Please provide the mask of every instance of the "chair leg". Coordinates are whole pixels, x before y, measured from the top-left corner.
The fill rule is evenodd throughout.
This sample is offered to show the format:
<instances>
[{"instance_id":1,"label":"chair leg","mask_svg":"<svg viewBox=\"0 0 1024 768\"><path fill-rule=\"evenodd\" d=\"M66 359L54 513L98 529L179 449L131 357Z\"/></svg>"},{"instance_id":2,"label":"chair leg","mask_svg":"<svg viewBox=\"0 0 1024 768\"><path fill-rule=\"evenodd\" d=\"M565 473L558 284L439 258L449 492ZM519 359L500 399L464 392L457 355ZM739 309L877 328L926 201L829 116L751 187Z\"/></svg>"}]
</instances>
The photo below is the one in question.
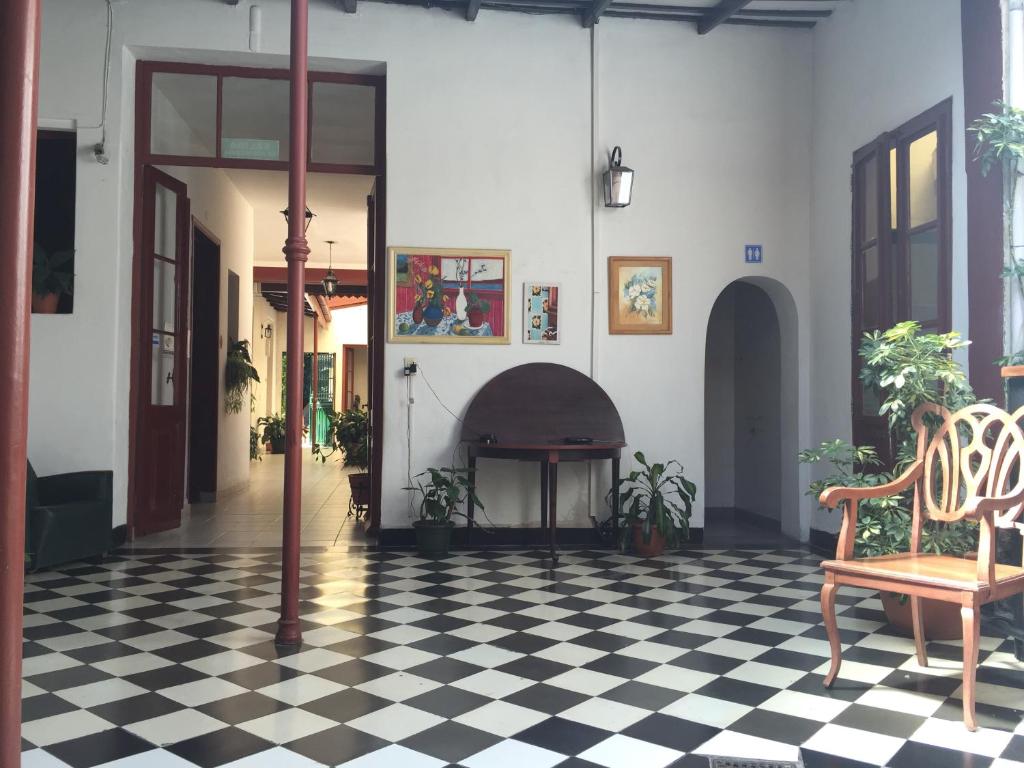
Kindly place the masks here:
<instances>
[{"instance_id":1,"label":"chair leg","mask_svg":"<svg viewBox=\"0 0 1024 768\"><path fill-rule=\"evenodd\" d=\"M964 604L961 608L961 614L963 630L963 719L968 730L975 731L977 727L975 715L976 673L979 653L980 626L978 605L970 605Z\"/></svg>"},{"instance_id":2,"label":"chair leg","mask_svg":"<svg viewBox=\"0 0 1024 768\"><path fill-rule=\"evenodd\" d=\"M922 598L915 596L910 597L911 605L913 633L918 664L923 667L928 667L928 659L926 649L926 640L924 632L924 624Z\"/></svg>"},{"instance_id":3,"label":"chair leg","mask_svg":"<svg viewBox=\"0 0 1024 768\"><path fill-rule=\"evenodd\" d=\"M830 687L838 674L841 663L841 647L838 627L836 618L835 603L837 586L834 575L828 574L821 591L821 599L822 613L831 651L831 665L829 671L824 680L824 687Z\"/></svg>"}]
</instances>

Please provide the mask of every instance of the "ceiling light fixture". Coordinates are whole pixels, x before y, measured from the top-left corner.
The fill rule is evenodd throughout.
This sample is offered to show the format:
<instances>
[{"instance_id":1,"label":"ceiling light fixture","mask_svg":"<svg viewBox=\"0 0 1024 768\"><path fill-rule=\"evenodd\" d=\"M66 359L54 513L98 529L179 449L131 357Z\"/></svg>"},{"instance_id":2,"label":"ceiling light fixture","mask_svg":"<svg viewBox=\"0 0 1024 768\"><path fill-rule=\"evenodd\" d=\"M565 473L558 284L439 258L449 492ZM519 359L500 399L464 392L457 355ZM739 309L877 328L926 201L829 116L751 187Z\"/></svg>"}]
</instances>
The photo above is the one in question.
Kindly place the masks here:
<instances>
[{"instance_id":1,"label":"ceiling light fixture","mask_svg":"<svg viewBox=\"0 0 1024 768\"><path fill-rule=\"evenodd\" d=\"M323 290L326 296L330 297L334 295L337 289L338 281L333 271L333 244L337 241L331 240L324 241L329 245L329 268L322 281Z\"/></svg>"}]
</instances>

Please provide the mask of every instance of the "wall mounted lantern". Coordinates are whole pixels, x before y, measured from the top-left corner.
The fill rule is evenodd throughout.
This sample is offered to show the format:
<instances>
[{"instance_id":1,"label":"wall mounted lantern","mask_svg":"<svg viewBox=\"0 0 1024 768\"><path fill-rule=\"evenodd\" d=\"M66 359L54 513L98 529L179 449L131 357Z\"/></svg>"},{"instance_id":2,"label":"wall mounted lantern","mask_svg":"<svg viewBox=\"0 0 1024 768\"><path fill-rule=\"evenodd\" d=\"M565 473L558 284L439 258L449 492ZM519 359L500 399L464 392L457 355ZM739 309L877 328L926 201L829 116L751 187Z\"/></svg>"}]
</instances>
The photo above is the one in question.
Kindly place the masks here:
<instances>
[{"instance_id":1,"label":"wall mounted lantern","mask_svg":"<svg viewBox=\"0 0 1024 768\"><path fill-rule=\"evenodd\" d=\"M273 330L272 324L269 322L261 324L261 336L265 339L269 340L272 336Z\"/></svg>"},{"instance_id":2,"label":"wall mounted lantern","mask_svg":"<svg viewBox=\"0 0 1024 768\"><path fill-rule=\"evenodd\" d=\"M308 231L308 228L315 214L306 206L304 216L305 220L304 227L304 232ZM287 224L289 217L289 209L287 208L279 212L285 217Z\"/></svg>"},{"instance_id":3,"label":"wall mounted lantern","mask_svg":"<svg viewBox=\"0 0 1024 768\"><path fill-rule=\"evenodd\" d=\"M338 281L333 271L333 244L337 241L327 240L326 242L329 246L329 267L327 272L322 280L322 286L325 294L329 297L333 296L337 289Z\"/></svg>"},{"instance_id":4,"label":"wall mounted lantern","mask_svg":"<svg viewBox=\"0 0 1024 768\"><path fill-rule=\"evenodd\" d=\"M634 171L627 167L622 165L622 154L620 146L615 146L611 154L609 169L603 172L605 207L625 207L630 205Z\"/></svg>"}]
</instances>

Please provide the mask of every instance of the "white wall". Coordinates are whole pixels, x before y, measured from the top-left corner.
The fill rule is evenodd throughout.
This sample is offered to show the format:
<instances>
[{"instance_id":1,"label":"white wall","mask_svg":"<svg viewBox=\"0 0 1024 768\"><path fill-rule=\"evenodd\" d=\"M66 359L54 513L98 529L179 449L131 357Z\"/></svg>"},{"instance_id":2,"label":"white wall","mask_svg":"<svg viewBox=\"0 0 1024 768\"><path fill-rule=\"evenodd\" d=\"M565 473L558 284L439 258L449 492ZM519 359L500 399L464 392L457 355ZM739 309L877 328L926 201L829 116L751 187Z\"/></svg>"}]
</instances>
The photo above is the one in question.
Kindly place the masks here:
<instances>
[{"instance_id":1,"label":"white wall","mask_svg":"<svg viewBox=\"0 0 1024 768\"><path fill-rule=\"evenodd\" d=\"M820 25L814 35L813 173L811 230L812 390L813 443L838 437L851 438L850 316L851 168L853 151L952 95L952 185L953 327L969 339L967 296L966 195L962 53L959 0L860 0L839 5L829 23ZM840 516L817 510L812 525L816 528L838 531ZM966 354L959 360L966 366Z\"/></svg>"},{"instance_id":2,"label":"white wall","mask_svg":"<svg viewBox=\"0 0 1024 768\"><path fill-rule=\"evenodd\" d=\"M533 360L555 361L593 375L621 409L631 450L683 461L688 475L703 487L705 334L713 302L724 287L741 277L763 282L779 311L783 335L784 425L784 503L802 511L793 534L805 534L809 513L794 458L798 446L849 431L849 165L853 148L953 93L954 133L960 129L958 3L953 0L862 0L845 4L815 32L726 27L700 38L690 26L605 18L593 33L582 30L577 19L488 12L469 25L458 14L366 3L352 16L324 3L311 7L310 52L319 68L340 67L339 58L383 62L387 72L388 244L511 249L511 346L388 345L385 353L384 526L408 525L410 504L401 489L408 462L413 471L451 461L459 425L429 393L426 378L446 406L459 414L482 383L509 367ZM79 172L79 270L75 316L34 319L31 449L42 470L83 468L98 462L116 468L119 519L126 505L132 233L134 57L284 64L284 59L249 56L248 1L234 7L202 0L116 3L107 167L82 157ZM76 0L44 0L42 116L97 123L103 34L103 8ZM668 255L674 258L675 333L671 336L607 336L606 258L613 255ZM537 524L536 467L496 462L482 465L480 492L491 520L500 524ZM517 297L525 278L561 282L563 342L555 347L522 345ZM583 525L599 505L608 471L571 467L559 483L561 523ZM638 174L633 207L614 211L595 205L595 180L615 143ZM283 55L288 45L288 3L263 0L263 52ZM407 400L402 357L417 356L423 373L413 384L412 457L407 456ZM765 245L764 265L744 265L741 251L748 242ZM58 382L70 359L84 379L72 392ZM963 278L964 232L954 227L957 276ZM954 180L954 215L963 214L964 182L959 172ZM278 319L271 352L279 360L285 324ZM956 294L956 327L965 328L964 301ZM81 130L83 147L99 138L96 131ZM963 165L963 145L956 144L953 168ZM692 523L702 523L702 492ZM593 34L596 86L590 79Z\"/></svg>"}]
</instances>

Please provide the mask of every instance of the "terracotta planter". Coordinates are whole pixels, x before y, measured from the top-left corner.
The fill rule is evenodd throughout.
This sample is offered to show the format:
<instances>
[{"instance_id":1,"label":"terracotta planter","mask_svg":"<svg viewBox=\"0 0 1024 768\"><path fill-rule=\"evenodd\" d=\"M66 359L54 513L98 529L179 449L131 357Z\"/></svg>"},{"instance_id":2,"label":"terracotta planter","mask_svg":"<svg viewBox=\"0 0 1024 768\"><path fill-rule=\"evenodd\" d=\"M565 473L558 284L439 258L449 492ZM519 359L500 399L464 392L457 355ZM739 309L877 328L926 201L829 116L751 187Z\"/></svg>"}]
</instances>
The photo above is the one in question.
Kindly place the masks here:
<instances>
[{"instance_id":1,"label":"terracotta planter","mask_svg":"<svg viewBox=\"0 0 1024 768\"><path fill-rule=\"evenodd\" d=\"M467 312L467 318L469 326L475 328L482 326L484 321L484 313L479 309L469 309Z\"/></svg>"},{"instance_id":2,"label":"terracotta planter","mask_svg":"<svg viewBox=\"0 0 1024 768\"><path fill-rule=\"evenodd\" d=\"M414 324L419 324L423 322L423 316L424 316L422 307L417 303L412 311L412 320Z\"/></svg>"},{"instance_id":3,"label":"terracotta planter","mask_svg":"<svg viewBox=\"0 0 1024 768\"><path fill-rule=\"evenodd\" d=\"M639 523L633 524L633 548L635 553L639 556L647 558L660 556L664 552L666 544L665 538L661 534L656 528L652 528L649 543L644 543L643 526Z\"/></svg>"},{"instance_id":4,"label":"terracotta planter","mask_svg":"<svg viewBox=\"0 0 1024 768\"><path fill-rule=\"evenodd\" d=\"M32 312L39 314L56 314L60 298L60 294L54 293L41 294L33 293L32 298Z\"/></svg>"},{"instance_id":5,"label":"terracotta planter","mask_svg":"<svg viewBox=\"0 0 1024 768\"><path fill-rule=\"evenodd\" d=\"M928 599L923 599L924 629L926 639L934 641L960 639L963 635L959 604ZM911 604L909 598L902 602L899 595L889 592L880 592L879 594L888 622L904 636L913 636L912 615Z\"/></svg>"},{"instance_id":6,"label":"terracotta planter","mask_svg":"<svg viewBox=\"0 0 1024 768\"><path fill-rule=\"evenodd\" d=\"M370 495L370 475L364 472L352 474L348 476L351 494L354 504L361 507L365 507L369 505Z\"/></svg>"}]
</instances>

